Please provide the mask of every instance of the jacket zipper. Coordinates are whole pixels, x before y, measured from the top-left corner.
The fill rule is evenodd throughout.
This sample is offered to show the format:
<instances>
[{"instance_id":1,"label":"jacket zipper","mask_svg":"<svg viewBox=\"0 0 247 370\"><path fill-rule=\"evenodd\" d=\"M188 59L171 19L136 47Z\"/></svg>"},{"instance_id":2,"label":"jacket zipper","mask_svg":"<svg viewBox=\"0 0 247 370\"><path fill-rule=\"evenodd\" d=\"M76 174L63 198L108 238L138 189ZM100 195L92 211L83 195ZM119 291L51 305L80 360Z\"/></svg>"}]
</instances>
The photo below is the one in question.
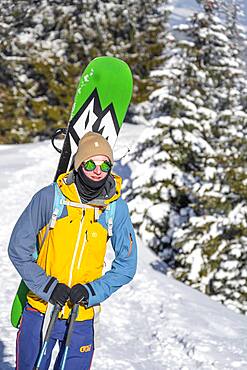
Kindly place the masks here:
<instances>
[{"instance_id":1,"label":"jacket zipper","mask_svg":"<svg viewBox=\"0 0 247 370\"><path fill-rule=\"evenodd\" d=\"M76 256L78 251L79 245L80 240L81 236L83 221L85 214L85 210L83 210L83 214L81 220L80 219L80 224L78 233L76 242L73 256L71 265L69 279L68 286L71 287L72 280L74 267L75 263Z\"/></svg>"},{"instance_id":2,"label":"jacket zipper","mask_svg":"<svg viewBox=\"0 0 247 370\"><path fill-rule=\"evenodd\" d=\"M87 241L87 232L86 230L84 237L83 243L80 254L77 266L78 271L79 270L81 263L82 258L85 247L85 245Z\"/></svg>"},{"instance_id":3,"label":"jacket zipper","mask_svg":"<svg viewBox=\"0 0 247 370\"><path fill-rule=\"evenodd\" d=\"M132 251L133 240L131 232L129 235L130 239L130 244L128 252L128 257L129 257Z\"/></svg>"},{"instance_id":4,"label":"jacket zipper","mask_svg":"<svg viewBox=\"0 0 247 370\"><path fill-rule=\"evenodd\" d=\"M83 221L85 214L85 210L83 210L82 217L80 221L80 223L77 238L73 255L71 265L70 271L69 278L68 286L71 287L72 279L73 275L73 271L75 263L75 261L79 245L80 238L81 234ZM62 317L63 317L65 310L65 305L62 310ZM76 191L79 199L80 201L80 197L78 192L76 186L75 187Z\"/></svg>"}]
</instances>

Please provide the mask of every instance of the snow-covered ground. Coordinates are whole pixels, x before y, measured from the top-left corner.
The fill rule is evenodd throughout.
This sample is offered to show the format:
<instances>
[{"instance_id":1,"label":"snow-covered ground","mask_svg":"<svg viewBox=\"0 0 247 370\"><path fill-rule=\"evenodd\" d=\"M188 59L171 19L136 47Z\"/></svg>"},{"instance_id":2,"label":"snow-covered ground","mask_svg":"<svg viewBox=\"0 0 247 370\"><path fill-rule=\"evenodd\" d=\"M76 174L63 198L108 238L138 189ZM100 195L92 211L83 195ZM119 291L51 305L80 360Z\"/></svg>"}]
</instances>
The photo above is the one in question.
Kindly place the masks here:
<instances>
[{"instance_id":1,"label":"snow-covered ground","mask_svg":"<svg viewBox=\"0 0 247 370\"><path fill-rule=\"evenodd\" d=\"M198 4L196 0L188 0L184 1L178 0L170 0L170 4L172 5L173 9L171 17L171 24L177 24L185 21L185 18L189 17L195 12L201 9L200 5ZM247 24L247 1L245 0L238 0L237 3L241 5L241 6L242 13L239 19L240 24L244 26L246 30ZM234 4L234 1L232 1L232 4ZM229 3L231 3L230 0Z\"/></svg>"},{"instance_id":2,"label":"snow-covered ground","mask_svg":"<svg viewBox=\"0 0 247 370\"><path fill-rule=\"evenodd\" d=\"M172 14L171 17L171 23L174 24L181 23L181 21L184 22L185 18L189 17L190 16L200 8L198 4L195 0L186 0L186 2L179 0L172 0L170 2L173 8Z\"/></svg>"},{"instance_id":3,"label":"snow-covered ground","mask_svg":"<svg viewBox=\"0 0 247 370\"><path fill-rule=\"evenodd\" d=\"M138 271L133 281L104 302L101 317L101 347L95 352L93 370L151 370L236 369L247 369L247 318L231 311L200 293L162 274L162 265L155 255L139 242L139 258ZM48 142L34 144L0 146L0 192L1 206L0 259L1 263L0 282L0 370L13 370L15 365L15 343L16 329L12 329L9 319L11 304L20 278L7 257L7 247L11 231L18 217L35 192L52 181L58 159L58 155ZM119 141L121 147L117 151L118 158L126 151L126 147L134 143L142 128L125 125ZM117 164L116 168L119 174L128 175L129 168ZM108 257L108 266L113 254L109 250Z\"/></svg>"}]
</instances>

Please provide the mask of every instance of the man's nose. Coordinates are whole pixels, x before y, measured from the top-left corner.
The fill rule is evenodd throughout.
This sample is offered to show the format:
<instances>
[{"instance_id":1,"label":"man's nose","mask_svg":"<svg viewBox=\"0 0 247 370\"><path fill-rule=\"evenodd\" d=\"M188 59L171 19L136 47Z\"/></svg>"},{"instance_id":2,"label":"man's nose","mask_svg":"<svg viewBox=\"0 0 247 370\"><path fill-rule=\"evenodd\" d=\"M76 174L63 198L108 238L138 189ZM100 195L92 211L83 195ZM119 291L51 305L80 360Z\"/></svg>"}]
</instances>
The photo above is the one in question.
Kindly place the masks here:
<instances>
[{"instance_id":1,"label":"man's nose","mask_svg":"<svg viewBox=\"0 0 247 370\"><path fill-rule=\"evenodd\" d=\"M100 166L98 165L97 165L94 171L94 173L98 174L98 176L101 172Z\"/></svg>"}]
</instances>

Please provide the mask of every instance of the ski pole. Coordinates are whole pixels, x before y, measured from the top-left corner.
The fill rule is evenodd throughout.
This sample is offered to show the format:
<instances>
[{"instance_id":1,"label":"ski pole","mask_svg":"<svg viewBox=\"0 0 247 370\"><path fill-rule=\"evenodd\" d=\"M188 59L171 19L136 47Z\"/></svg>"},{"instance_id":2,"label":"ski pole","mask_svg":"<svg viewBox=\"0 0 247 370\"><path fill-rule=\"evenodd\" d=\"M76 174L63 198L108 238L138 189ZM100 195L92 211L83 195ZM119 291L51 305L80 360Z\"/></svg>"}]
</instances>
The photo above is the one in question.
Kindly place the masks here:
<instances>
[{"instance_id":1,"label":"ski pole","mask_svg":"<svg viewBox=\"0 0 247 370\"><path fill-rule=\"evenodd\" d=\"M71 340L73 328L73 326L78 314L79 304L75 304L71 312L68 329L65 345L65 348L62 360L62 362L60 370L64 370L68 352Z\"/></svg>"},{"instance_id":2,"label":"ski pole","mask_svg":"<svg viewBox=\"0 0 247 370\"><path fill-rule=\"evenodd\" d=\"M41 362L46 353L47 346L51 335L52 330L57 319L59 313L61 309L61 306L58 304L57 303L54 307L49 324L47 329L42 347L42 348L39 355L36 367L35 366L34 370L38 370L40 368Z\"/></svg>"}]
</instances>

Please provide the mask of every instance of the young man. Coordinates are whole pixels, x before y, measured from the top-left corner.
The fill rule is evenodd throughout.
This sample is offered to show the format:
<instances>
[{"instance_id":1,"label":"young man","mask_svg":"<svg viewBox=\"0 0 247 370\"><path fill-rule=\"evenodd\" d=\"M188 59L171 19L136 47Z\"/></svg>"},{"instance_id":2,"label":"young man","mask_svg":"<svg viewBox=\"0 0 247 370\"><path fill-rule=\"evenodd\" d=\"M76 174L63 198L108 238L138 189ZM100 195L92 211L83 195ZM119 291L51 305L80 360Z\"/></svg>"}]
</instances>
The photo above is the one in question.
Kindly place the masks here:
<instances>
[{"instance_id":1,"label":"young man","mask_svg":"<svg viewBox=\"0 0 247 370\"><path fill-rule=\"evenodd\" d=\"M81 138L74 161L74 170L59 176L56 184L54 183L36 193L16 224L12 234L9 246L9 257L30 290L27 297L27 302L17 336L17 370L33 370L38 358L42 343L41 336L43 322L48 303L59 304L62 308L48 344L48 348L40 366L41 370L48 369L54 344L59 341L60 349L54 369L59 369L64 350L69 315L74 304L79 303L79 312L74 327L65 369L70 370L90 370L94 349L94 317L100 303L123 285L129 283L135 274L137 257L135 234L131 222L126 202L121 197L121 178L111 172L113 161L112 148L100 134L89 132ZM56 191L61 191L66 201L62 214L58 216L54 227L51 229L51 221L54 216L53 204ZM107 241L110 236L115 256L111 269L102 276ZM113 224L109 225L106 214L111 202L115 202L115 212ZM32 257L38 245L38 259Z\"/></svg>"}]
</instances>

